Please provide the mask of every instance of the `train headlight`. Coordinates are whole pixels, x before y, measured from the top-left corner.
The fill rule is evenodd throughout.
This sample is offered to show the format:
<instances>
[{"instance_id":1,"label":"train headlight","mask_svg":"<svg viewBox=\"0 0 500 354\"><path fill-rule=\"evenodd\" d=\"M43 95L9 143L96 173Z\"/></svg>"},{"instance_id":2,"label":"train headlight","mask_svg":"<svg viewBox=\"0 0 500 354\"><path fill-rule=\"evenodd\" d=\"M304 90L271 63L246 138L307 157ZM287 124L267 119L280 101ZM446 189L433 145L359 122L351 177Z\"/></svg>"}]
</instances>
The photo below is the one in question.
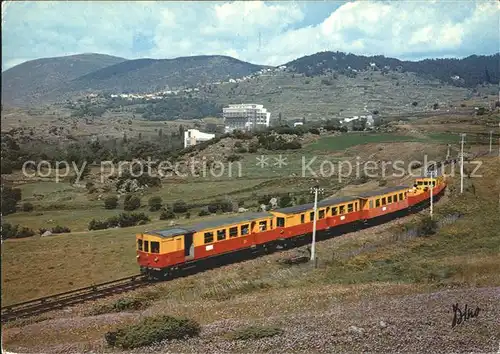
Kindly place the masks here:
<instances>
[{"instance_id":1,"label":"train headlight","mask_svg":"<svg viewBox=\"0 0 500 354\"><path fill-rule=\"evenodd\" d=\"M159 259L157 258L159 257L155 257L154 260L154 262L158 262Z\"/></svg>"},{"instance_id":2,"label":"train headlight","mask_svg":"<svg viewBox=\"0 0 500 354\"><path fill-rule=\"evenodd\" d=\"M137 255L136 258L139 259L140 257L140 255Z\"/></svg>"}]
</instances>

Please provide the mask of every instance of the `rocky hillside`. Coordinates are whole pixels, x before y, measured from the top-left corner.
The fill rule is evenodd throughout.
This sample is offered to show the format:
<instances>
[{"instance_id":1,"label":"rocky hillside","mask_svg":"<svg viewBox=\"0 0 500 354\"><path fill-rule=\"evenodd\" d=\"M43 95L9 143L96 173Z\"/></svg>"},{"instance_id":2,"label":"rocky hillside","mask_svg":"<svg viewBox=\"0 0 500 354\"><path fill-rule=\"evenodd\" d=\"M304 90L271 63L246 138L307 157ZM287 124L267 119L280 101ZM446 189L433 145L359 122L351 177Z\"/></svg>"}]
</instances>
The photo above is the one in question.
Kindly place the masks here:
<instances>
[{"instance_id":1,"label":"rocky hillside","mask_svg":"<svg viewBox=\"0 0 500 354\"><path fill-rule=\"evenodd\" d=\"M39 59L26 62L13 67L2 73L2 104L20 105L25 103L38 102L52 92L63 86L71 80L95 71L124 61L124 58L106 55L92 53L60 57Z\"/></svg>"}]
</instances>

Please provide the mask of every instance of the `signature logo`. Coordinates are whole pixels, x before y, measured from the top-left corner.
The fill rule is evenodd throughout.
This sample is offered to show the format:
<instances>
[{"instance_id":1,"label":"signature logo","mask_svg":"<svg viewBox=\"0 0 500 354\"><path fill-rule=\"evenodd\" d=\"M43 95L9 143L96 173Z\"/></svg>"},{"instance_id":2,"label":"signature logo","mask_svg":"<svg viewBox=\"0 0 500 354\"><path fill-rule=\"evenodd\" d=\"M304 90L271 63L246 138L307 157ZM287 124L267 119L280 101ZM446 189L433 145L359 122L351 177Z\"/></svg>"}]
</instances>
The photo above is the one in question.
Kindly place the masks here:
<instances>
[{"instance_id":1,"label":"signature logo","mask_svg":"<svg viewBox=\"0 0 500 354\"><path fill-rule=\"evenodd\" d=\"M461 324L470 319L478 316L481 309L477 306L473 311L470 307L469 309L467 303L462 311L461 308L460 310L458 303L452 305L452 309L454 313L454 315L452 323L452 328L453 328L458 325Z\"/></svg>"}]
</instances>

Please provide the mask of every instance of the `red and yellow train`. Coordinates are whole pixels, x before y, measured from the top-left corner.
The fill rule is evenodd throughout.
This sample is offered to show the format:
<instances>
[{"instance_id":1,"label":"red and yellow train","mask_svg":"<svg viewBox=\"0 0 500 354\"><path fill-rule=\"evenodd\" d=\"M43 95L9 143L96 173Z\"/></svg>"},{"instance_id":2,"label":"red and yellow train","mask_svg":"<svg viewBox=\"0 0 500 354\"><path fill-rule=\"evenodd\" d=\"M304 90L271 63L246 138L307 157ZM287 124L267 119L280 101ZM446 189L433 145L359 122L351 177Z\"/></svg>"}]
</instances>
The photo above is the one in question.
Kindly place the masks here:
<instances>
[{"instance_id":1,"label":"red and yellow train","mask_svg":"<svg viewBox=\"0 0 500 354\"><path fill-rule=\"evenodd\" d=\"M430 190L435 197L444 191L446 185L443 176L435 177L416 178L414 186L410 189L404 186L391 187L354 196L326 199L318 202L316 215L314 215L314 203L305 204L263 212L234 216L222 219L206 221L193 225L175 227L136 234L137 260L142 273L154 278L164 278L176 270L185 266L206 261L215 257L253 248L273 249L279 246L288 246L297 239L312 233L313 221L316 216L317 231L331 230L339 227L361 222L365 224L389 220L426 204L430 198Z\"/></svg>"}]
</instances>

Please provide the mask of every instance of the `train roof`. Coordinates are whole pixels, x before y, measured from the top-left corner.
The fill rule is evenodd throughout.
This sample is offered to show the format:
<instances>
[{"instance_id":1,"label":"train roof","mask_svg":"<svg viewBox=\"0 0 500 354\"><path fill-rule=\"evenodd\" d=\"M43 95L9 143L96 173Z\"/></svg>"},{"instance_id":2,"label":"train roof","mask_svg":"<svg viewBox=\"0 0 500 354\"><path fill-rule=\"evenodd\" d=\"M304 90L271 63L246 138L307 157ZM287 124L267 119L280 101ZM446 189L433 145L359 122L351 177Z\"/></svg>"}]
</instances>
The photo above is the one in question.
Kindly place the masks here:
<instances>
[{"instance_id":1,"label":"train roof","mask_svg":"<svg viewBox=\"0 0 500 354\"><path fill-rule=\"evenodd\" d=\"M307 203L309 204L304 204L273 210L276 212L287 214L291 214L300 213L314 208L314 203ZM325 199L318 202L318 207L322 207L332 205L343 203L349 201L353 201L359 198L356 196L347 196L343 197L334 197Z\"/></svg>"},{"instance_id":2,"label":"train roof","mask_svg":"<svg viewBox=\"0 0 500 354\"><path fill-rule=\"evenodd\" d=\"M388 187L380 190L365 192L366 193L361 193L358 195L362 198L367 198L379 195L382 195L394 192L403 190L407 190L409 188L406 186L396 186L392 187Z\"/></svg>"},{"instance_id":3,"label":"train roof","mask_svg":"<svg viewBox=\"0 0 500 354\"><path fill-rule=\"evenodd\" d=\"M219 227L228 225L237 224L243 222L272 216L272 214L268 212L260 212L256 213L248 213L248 214L232 216L213 220L209 220L189 225L182 225L162 230L153 230L145 233L166 238L184 234L192 232L195 232L207 229L211 229Z\"/></svg>"}]
</instances>

